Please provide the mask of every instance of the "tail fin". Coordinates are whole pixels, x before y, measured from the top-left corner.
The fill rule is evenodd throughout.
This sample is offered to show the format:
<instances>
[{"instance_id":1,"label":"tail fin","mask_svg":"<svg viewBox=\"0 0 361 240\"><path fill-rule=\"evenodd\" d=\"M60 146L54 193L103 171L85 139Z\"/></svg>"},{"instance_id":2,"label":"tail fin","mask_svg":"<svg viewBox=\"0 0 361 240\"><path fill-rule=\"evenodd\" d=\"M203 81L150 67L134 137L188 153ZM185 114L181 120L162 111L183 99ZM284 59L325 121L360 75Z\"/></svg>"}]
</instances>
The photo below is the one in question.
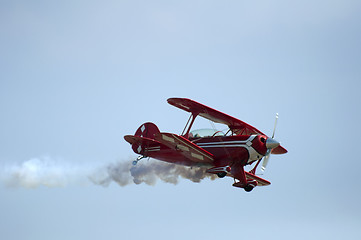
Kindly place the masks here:
<instances>
[{"instance_id":1,"label":"tail fin","mask_svg":"<svg viewBox=\"0 0 361 240\"><path fill-rule=\"evenodd\" d=\"M160 133L159 129L158 128L154 123L149 122L142 124L137 130L134 136L138 136L153 139L155 138L154 135Z\"/></svg>"},{"instance_id":2,"label":"tail fin","mask_svg":"<svg viewBox=\"0 0 361 240\"><path fill-rule=\"evenodd\" d=\"M160 132L158 128L155 124L149 122L143 124L139 127L134 135L135 136L129 135L124 136L124 139L132 145L132 148L135 153L140 154L144 156L148 156L147 155L146 149L152 146L159 146L159 141L158 143L155 139L155 134L159 134Z\"/></svg>"}]
</instances>

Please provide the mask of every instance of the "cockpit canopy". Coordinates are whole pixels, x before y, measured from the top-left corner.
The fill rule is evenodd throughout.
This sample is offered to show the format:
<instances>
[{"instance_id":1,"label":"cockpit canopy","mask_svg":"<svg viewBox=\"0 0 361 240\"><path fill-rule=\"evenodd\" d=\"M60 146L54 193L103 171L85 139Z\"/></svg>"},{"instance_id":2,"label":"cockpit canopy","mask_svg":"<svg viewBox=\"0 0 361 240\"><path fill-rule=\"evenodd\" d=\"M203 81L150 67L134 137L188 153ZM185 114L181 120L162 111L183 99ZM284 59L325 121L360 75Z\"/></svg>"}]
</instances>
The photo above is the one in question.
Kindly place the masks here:
<instances>
[{"instance_id":1,"label":"cockpit canopy","mask_svg":"<svg viewBox=\"0 0 361 240\"><path fill-rule=\"evenodd\" d=\"M224 136L225 136L225 134L224 132L213 129L196 129L198 130L194 130L189 133L189 137L194 138L207 137Z\"/></svg>"}]
</instances>

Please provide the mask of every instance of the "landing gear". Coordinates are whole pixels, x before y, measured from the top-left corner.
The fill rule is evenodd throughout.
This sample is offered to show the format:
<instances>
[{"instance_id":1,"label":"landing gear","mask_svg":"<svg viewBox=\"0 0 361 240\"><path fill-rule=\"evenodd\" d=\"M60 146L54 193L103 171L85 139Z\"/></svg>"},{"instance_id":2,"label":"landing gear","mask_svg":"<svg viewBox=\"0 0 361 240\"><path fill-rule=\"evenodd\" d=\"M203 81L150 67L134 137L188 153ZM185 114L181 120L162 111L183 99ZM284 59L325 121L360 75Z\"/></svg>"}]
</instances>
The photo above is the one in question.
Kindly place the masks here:
<instances>
[{"instance_id":1,"label":"landing gear","mask_svg":"<svg viewBox=\"0 0 361 240\"><path fill-rule=\"evenodd\" d=\"M224 178L227 174L226 172L220 172L216 174L218 175L217 176L220 178Z\"/></svg>"},{"instance_id":2,"label":"landing gear","mask_svg":"<svg viewBox=\"0 0 361 240\"><path fill-rule=\"evenodd\" d=\"M134 165L134 166L138 164L137 163L142 159L147 157L145 156L138 156L140 157L136 157L138 158L131 163Z\"/></svg>"},{"instance_id":3,"label":"landing gear","mask_svg":"<svg viewBox=\"0 0 361 240\"><path fill-rule=\"evenodd\" d=\"M253 190L254 186L250 184L249 184L245 186L244 189L246 192L251 192Z\"/></svg>"}]
</instances>

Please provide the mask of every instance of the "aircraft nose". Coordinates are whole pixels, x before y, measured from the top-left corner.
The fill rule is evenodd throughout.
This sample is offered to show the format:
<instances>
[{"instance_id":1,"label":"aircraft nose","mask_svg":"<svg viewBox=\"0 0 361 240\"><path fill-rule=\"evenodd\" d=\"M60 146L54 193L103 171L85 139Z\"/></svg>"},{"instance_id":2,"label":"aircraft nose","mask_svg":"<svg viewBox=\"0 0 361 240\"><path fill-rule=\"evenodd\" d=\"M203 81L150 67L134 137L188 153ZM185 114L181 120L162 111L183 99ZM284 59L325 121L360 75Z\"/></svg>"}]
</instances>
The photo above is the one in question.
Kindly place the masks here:
<instances>
[{"instance_id":1,"label":"aircraft nose","mask_svg":"<svg viewBox=\"0 0 361 240\"><path fill-rule=\"evenodd\" d=\"M279 142L274 139L270 138L269 137L266 141L266 147L269 149L273 149L279 146L280 144Z\"/></svg>"}]
</instances>

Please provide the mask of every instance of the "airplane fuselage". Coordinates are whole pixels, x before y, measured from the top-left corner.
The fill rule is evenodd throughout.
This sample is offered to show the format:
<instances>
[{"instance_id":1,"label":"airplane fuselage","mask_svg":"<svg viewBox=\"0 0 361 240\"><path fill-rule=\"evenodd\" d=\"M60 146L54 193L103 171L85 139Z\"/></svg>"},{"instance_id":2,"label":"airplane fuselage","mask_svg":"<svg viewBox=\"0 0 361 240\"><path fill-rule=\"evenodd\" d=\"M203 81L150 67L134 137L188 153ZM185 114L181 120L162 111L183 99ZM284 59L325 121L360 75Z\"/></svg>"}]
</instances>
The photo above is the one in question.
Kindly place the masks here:
<instances>
[{"instance_id":1,"label":"airplane fuselage","mask_svg":"<svg viewBox=\"0 0 361 240\"><path fill-rule=\"evenodd\" d=\"M267 150L266 145L266 141L267 137L262 135L240 135L238 136L219 136L213 137L191 138L189 140L198 146L213 154L214 158L213 166L223 166L232 165L236 162L240 163L244 166L260 159L265 155ZM160 143L153 143L143 149L134 148L134 150L140 154L160 160L172 163L180 164L188 166L211 165L209 164L201 164L198 162L194 162L186 158L181 154L166 146ZM180 152L183 149L179 149Z\"/></svg>"}]
</instances>

